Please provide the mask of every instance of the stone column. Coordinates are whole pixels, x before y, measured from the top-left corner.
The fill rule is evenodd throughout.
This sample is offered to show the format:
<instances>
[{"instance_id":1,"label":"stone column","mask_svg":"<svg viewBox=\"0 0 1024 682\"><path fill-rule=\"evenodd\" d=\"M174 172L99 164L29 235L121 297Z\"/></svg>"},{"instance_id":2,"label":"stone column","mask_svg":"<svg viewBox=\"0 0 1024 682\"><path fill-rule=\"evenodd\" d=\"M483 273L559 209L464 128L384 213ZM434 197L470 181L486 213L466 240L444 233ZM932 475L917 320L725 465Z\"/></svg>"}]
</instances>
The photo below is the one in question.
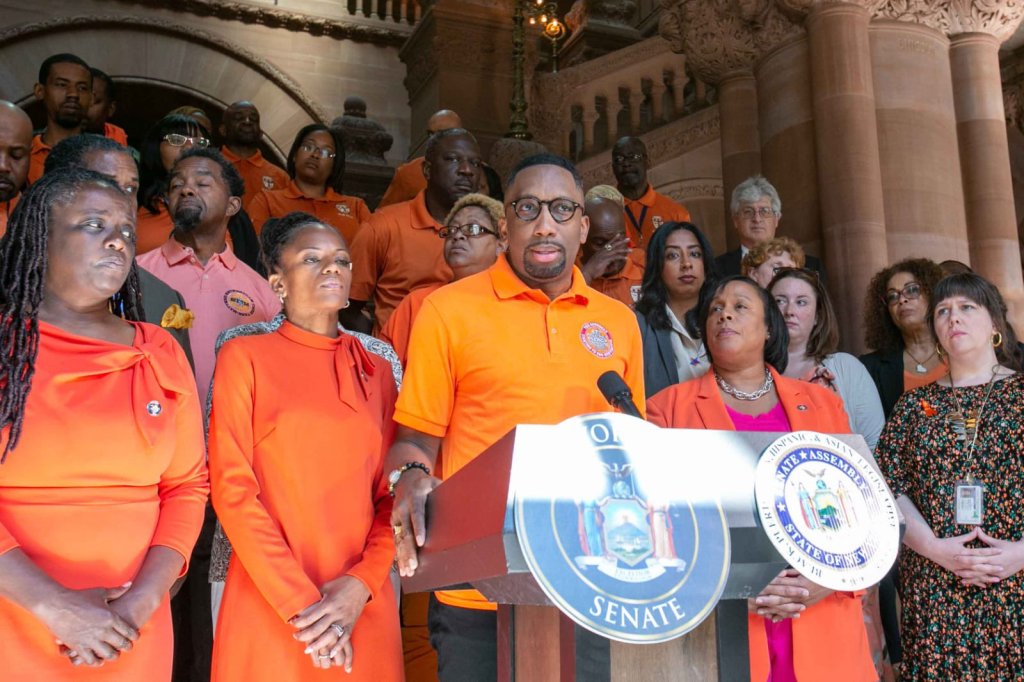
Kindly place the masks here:
<instances>
[{"instance_id":1,"label":"stone column","mask_svg":"<svg viewBox=\"0 0 1024 682\"><path fill-rule=\"evenodd\" d=\"M947 259L968 260L967 235L949 56L949 42L946 36L928 25L903 21L877 20L871 24L870 33L877 119L889 260L893 262L910 257L927 257L940 262ZM997 84L996 96L1002 98Z\"/></svg>"},{"instance_id":2,"label":"stone column","mask_svg":"<svg viewBox=\"0 0 1024 682\"><path fill-rule=\"evenodd\" d=\"M748 70L729 72L718 83L723 182L726 223L731 226L731 214L729 210L729 203L733 189L741 182L752 175L761 173L762 167L760 134L758 126L758 108L757 85L752 73ZM731 250L739 246L738 237L733 229L727 229L727 248Z\"/></svg>"},{"instance_id":3,"label":"stone column","mask_svg":"<svg viewBox=\"0 0 1024 682\"><path fill-rule=\"evenodd\" d=\"M869 15L865 8L850 4L818 4L812 8L805 23L809 38L818 173L827 269L830 277L830 290L836 294L836 307L840 320L844 348L856 352L864 349L861 336L864 293L873 274L888 264L878 138L868 32Z\"/></svg>"},{"instance_id":4,"label":"stone column","mask_svg":"<svg viewBox=\"0 0 1024 682\"><path fill-rule=\"evenodd\" d=\"M988 33L971 32L954 35L951 41L950 58L960 156L963 172L963 187L970 247L970 263L976 271L996 284L1007 301L1015 328L1024 332L1024 290L1014 204L998 55L999 39Z\"/></svg>"}]
</instances>

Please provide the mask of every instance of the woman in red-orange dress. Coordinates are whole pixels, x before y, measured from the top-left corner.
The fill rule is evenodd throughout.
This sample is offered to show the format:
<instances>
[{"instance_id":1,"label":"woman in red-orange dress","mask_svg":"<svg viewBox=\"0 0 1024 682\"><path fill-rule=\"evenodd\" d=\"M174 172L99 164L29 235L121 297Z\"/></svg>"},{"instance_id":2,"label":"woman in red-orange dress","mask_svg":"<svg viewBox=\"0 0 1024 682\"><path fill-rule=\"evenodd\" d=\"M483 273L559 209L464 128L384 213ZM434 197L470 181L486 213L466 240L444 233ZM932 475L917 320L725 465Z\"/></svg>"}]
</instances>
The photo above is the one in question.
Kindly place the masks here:
<instances>
[{"instance_id":1,"label":"woman in red-orange dress","mask_svg":"<svg viewBox=\"0 0 1024 682\"><path fill-rule=\"evenodd\" d=\"M134 321L142 315L134 257L135 203L106 177L81 169L60 169L44 176L23 197L0 244L0 450L5 458L0 466L0 634L3 680L170 680L172 643L168 590L186 570L186 562L199 531L208 490L201 417L195 384L183 351L168 333L156 326Z\"/></svg>"},{"instance_id":2,"label":"woman in red-orange dress","mask_svg":"<svg viewBox=\"0 0 1024 682\"><path fill-rule=\"evenodd\" d=\"M212 679L218 682L300 680L403 680L402 655L396 600L389 576L395 550L389 520L391 503L380 467L393 436L392 412L397 390L387 361L364 350L355 338L338 330L337 312L346 305L351 276L348 248L338 232L310 214L292 213L268 225L260 236L272 287L283 298L286 320L275 333L231 339L219 351L214 377L210 431L210 459L213 505L233 550L215 636Z\"/></svg>"}]
</instances>

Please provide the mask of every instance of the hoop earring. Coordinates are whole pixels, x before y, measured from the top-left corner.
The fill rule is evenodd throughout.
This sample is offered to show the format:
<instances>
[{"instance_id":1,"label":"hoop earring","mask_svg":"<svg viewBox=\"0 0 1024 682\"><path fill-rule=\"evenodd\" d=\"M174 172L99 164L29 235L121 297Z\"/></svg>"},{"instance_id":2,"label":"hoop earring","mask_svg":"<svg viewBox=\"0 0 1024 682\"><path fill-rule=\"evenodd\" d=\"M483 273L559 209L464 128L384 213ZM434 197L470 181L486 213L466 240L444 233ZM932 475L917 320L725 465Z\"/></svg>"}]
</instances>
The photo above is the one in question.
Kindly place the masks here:
<instances>
[{"instance_id":1,"label":"hoop earring","mask_svg":"<svg viewBox=\"0 0 1024 682\"><path fill-rule=\"evenodd\" d=\"M346 302L344 306L343 305L342 310L349 308L351 302L349 301L351 300L346 300Z\"/></svg>"},{"instance_id":2,"label":"hoop earring","mask_svg":"<svg viewBox=\"0 0 1024 682\"><path fill-rule=\"evenodd\" d=\"M993 348L997 349L1001 347L1003 343L1003 337L1001 332L995 331L992 336L992 342Z\"/></svg>"},{"instance_id":3,"label":"hoop earring","mask_svg":"<svg viewBox=\"0 0 1024 682\"><path fill-rule=\"evenodd\" d=\"M945 353L941 344L936 343L936 353L940 360L940 361L945 362Z\"/></svg>"}]
</instances>

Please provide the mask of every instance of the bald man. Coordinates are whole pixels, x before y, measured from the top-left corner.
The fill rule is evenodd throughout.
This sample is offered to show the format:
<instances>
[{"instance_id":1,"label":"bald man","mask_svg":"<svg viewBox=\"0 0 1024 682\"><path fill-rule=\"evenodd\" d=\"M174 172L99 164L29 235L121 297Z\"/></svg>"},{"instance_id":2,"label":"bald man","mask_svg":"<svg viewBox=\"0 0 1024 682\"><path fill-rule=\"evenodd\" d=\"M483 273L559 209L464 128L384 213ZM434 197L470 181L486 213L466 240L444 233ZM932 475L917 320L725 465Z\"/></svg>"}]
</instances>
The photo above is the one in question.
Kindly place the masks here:
<instances>
[{"instance_id":1,"label":"bald man","mask_svg":"<svg viewBox=\"0 0 1024 682\"><path fill-rule=\"evenodd\" d=\"M16 203L27 178L29 170L33 131L30 118L21 108L8 101L0 100L0 237L5 232L9 215Z\"/></svg>"},{"instance_id":2,"label":"bald man","mask_svg":"<svg viewBox=\"0 0 1024 682\"><path fill-rule=\"evenodd\" d=\"M264 158L259 148L262 132L260 124L260 113L251 101L239 101L230 105L224 113L219 131L225 142L221 149L221 154L237 169L245 184L243 207L248 209L249 203L263 190L284 189L288 187L290 179L286 171Z\"/></svg>"},{"instance_id":3,"label":"bald man","mask_svg":"<svg viewBox=\"0 0 1024 682\"><path fill-rule=\"evenodd\" d=\"M418 193L426 188L427 182L423 173L423 163L424 159L421 155L398 167L392 181L378 205L378 209L385 206L413 199ZM461 118L454 111L443 109L436 112L427 120L427 132L428 138L439 131L457 128L462 128Z\"/></svg>"},{"instance_id":4,"label":"bald man","mask_svg":"<svg viewBox=\"0 0 1024 682\"><path fill-rule=\"evenodd\" d=\"M586 241L580 247L581 271L590 286L632 308L639 297L644 271L643 254L631 248L626 232L625 220L622 205L616 199L589 193L585 200L584 213L590 220L590 230Z\"/></svg>"}]
</instances>

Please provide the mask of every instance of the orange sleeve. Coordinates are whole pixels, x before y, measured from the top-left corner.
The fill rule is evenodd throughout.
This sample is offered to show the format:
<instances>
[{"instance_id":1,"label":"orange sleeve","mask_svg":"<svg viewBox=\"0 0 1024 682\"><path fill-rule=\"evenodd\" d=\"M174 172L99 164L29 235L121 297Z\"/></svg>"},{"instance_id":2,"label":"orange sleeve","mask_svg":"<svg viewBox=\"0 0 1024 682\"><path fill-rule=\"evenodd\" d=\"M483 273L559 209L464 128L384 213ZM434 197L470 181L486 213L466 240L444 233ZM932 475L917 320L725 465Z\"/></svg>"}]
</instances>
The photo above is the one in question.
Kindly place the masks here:
<instances>
[{"instance_id":1,"label":"orange sleeve","mask_svg":"<svg viewBox=\"0 0 1024 682\"><path fill-rule=\"evenodd\" d=\"M257 235L260 235L263 225L271 215L268 197L265 190L261 190L251 201L246 209Z\"/></svg>"},{"instance_id":2,"label":"orange sleeve","mask_svg":"<svg viewBox=\"0 0 1024 682\"><path fill-rule=\"evenodd\" d=\"M367 204L362 199L356 198L356 213L355 218L360 224L360 226L371 218L372 213Z\"/></svg>"},{"instance_id":3,"label":"orange sleeve","mask_svg":"<svg viewBox=\"0 0 1024 682\"><path fill-rule=\"evenodd\" d=\"M360 580L370 592L370 600L374 599L387 578L395 557L395 546L390 520L392 508L392 502L383 468L384 459L394 439L396 428L393 418L395 401L397 397L397 391L389 363L382 359L376 362L376 374L381 377L383 413L382 417L383 435L377 470L374 481L374 503L375 515L360 561L348 570L347 574Z\"/></svg>"},{"instance_id":4,"label":"orange sleeve","mask_svg":"<svg viewBox=\"0 0 1024 682\"><path fill-rule=\"evenodd\" d=\"M402 366L406 367L410 331L412 320L412 313L411 296L406 296L389 317L387 321L378 334L379 338L392 346L396 353Z\"/></svg>"},{"instance_id":5,"label":"orange sleeve","mask_svg":"<svg viewBox=\"0 0 1024 682\"><path fill-rule=\"evenodd\" d=\"M278 524L260 501L260 486L253 467L255 448L253 426L255 387L253 362L243 347L236 342L229 342L219 351L214 376L209 440L212 501L218 517L236 555L260 592L282 620L287 621L321 598L318 587L306 574L282 535Z\"/></svg>"},{"instance_id":6,"label":"orange sleeve","mask_svg":"<svg viewBox=\"0 0 1024 682\"><path fill-rule=\"evenodd\" d=\"M201 410L197 391L191 378L192 372L183 350L176 341L167 345L175 354L180 371L189 377L181 383L192 386L189 392L179 397L176 413L176 436L174 454L158 485L158 495L161 501L159 517L150 546L164 546L179 552L185 560L180 576L184 576L187 571L189 558L202 526L209 490L209 480L205 457L205 445Z\"/></svg>"},{"instance_id":7,"label":"orange sleeve","mask_svg":"<svg viewBox=\"0 0 1024 682\"><path fill-rule=\"evenodd\" d=\"M398 423L435 437L444 437L447 432L454 407L455 379L451 343L448 331L438 310L428 298L421 307L409 340L406 371L396 407L394 420Z\"/></svg>"},{"instance_id":8,"label":"orange sleeve","mask_svg":"<svg viewBox=\"0 0 1024 682\"><path fill-rule=\"evenodd\" d=\"M351 245L351 254L353 265L353 276L350 291L350 298L357 301L369 301L373 296L380 273L380 269L387 250L387 240L384 234L387 230L375 220L371 219L361 225Z\"/></svg>"},{"instance_id":9,"label":"orange sleeve","mask_svg":"<svg viewBox=\"0 0 1024 682\"><path fill-rule=\"evenodd\" d=\"M422 175L422 162L411 161L398 167L392 180L378 205L378 209L383 207L412 199L427 184Z\"/></svg>"}]
</instances>

